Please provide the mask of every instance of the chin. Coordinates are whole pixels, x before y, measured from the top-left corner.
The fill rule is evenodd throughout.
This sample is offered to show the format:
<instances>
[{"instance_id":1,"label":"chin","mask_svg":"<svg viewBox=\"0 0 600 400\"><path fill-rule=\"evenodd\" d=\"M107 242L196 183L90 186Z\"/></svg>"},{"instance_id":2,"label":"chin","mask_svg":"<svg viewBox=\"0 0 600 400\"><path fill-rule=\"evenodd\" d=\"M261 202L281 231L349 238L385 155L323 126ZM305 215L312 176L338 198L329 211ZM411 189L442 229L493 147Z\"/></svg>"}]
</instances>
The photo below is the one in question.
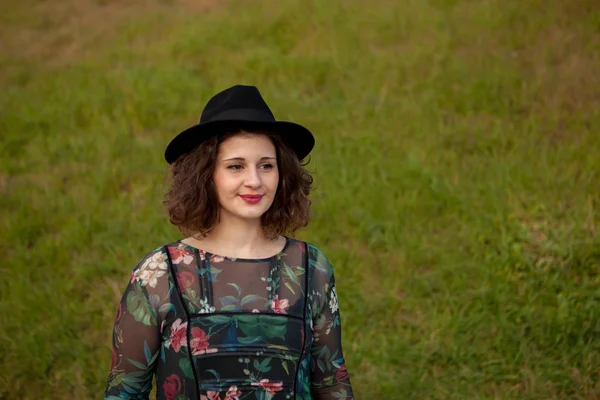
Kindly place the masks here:
<instances>
[{"instance_id":1,"label":"chin","mask_svg":"<svg viewBox=\"0 0 600 400\"><path fill-rule=\"evenodd\" d=\"M237 218L245 220L254 220L259 219L267 212L271 205L270 203L268 207L264 206L258 207L255 205L247 205L245 204L241 205L237 204L231 206L224 209L227 213Z\"/></svg>"},{"instance_id":2,"label":"chin","mask_svg":"<svg viewBox=\"0 0 600 400\"><path fill-rule=\"evenodd\" d=\"M238 214L239 217L245 219L252 220L259 219L263 216L266 211L265 209L265 211L257 212L242 213Z\"/></svg>"},{"instance_id":3,"label":"chin","mask_svg":"<svg viewBox=\"0 0 600 400\"><path fill-rule=\"evenodd\" d=\"M240 219L249 220L251 220L260 219L264 214L267 210L262 210L264 209L257 210L239 209L237 210L230 210L229 214L234 216Z\"/></svg>"}]
</instances>

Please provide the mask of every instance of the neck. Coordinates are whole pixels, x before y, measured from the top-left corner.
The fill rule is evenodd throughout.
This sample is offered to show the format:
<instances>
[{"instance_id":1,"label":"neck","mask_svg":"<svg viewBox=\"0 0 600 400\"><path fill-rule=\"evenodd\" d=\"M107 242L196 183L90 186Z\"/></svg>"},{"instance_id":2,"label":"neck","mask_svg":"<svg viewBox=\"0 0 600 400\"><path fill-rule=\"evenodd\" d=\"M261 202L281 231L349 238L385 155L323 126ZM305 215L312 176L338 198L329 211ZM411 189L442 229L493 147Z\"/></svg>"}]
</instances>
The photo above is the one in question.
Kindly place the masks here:
<instances>
[{"instance_id":1,"label":"neck","mask_svg":"<svg viewBox=\"0 0 600 400\"><path fill-rule=\"evenodd\" d=\"M227 247L220 250L230 254L248 253L257 248L264 246L269 241L265 236L261 227L260 220L243 220L224 215L222 215L219 223L215 225L207 237L199 240L215 244L219 244L219 247Z\"/></svg>"}]
</instances>

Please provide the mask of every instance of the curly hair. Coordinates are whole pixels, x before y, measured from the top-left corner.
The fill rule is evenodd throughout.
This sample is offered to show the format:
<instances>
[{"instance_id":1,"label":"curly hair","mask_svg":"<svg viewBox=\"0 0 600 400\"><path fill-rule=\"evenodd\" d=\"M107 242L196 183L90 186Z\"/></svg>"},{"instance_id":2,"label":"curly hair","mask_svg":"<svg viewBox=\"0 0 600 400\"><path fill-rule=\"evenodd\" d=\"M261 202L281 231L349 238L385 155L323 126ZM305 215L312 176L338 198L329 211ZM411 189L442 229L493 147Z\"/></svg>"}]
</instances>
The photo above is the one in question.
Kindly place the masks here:
<instances>
[{"instance_id":1,"label":"curly hair","mask_svg":"<svg viewBox=\"0 0 600 400\"><path fill-rule=\"evenodd\" d=\"M241 130L211 137L172 163L169 170L170 186L164 201L170 220L184 234L196 233L205 237L219 220L219 203L213 177L220 144L231 137L240 134L263 134L270 138L275 147L279 174L279 182L273 203L261 217L261 225L266 238L275 239L278 235L291 234L309 224L310 216L310 194L313 178L305 168L307 163L302 163L295 154L277 135L266 132L249 132Z\"/></svg>"}]
</instances>

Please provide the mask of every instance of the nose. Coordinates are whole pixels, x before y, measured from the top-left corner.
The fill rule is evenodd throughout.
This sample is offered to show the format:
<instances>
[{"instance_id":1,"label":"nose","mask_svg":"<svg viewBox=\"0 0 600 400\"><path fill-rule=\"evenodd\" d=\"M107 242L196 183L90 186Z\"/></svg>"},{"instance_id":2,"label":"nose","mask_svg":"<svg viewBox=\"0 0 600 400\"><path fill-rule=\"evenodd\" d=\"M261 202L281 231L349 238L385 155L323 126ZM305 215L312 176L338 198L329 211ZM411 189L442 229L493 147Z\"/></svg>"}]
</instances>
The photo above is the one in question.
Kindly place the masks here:
<instances>
[{"instance_id":1,"label":"nose","mask_svg":"<svg viewBox=\"0 0 600 400\"><path fill-rule=\"evenodd\" d=\"M258 169L255 167L250 167L246 170L247 172L245 178L245 184L247 187L255 189L261 186L262 182L261 183L261 178Z\"/></svg>"}]
</instances>

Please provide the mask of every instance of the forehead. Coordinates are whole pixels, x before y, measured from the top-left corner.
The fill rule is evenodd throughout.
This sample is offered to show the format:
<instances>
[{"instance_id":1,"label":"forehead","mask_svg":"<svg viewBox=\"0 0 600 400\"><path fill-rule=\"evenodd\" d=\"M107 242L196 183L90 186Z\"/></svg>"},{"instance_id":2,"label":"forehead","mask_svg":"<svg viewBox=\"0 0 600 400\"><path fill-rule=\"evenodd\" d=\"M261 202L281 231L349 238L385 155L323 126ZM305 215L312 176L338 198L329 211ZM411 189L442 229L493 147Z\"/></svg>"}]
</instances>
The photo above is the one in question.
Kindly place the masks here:
<instances>
[{"instance_id":1,"label":"forehead","mask_svg":"<svg viewBox=\"0 0 600 400\"><path fill-rule=\"evenodd\" d=\"M275 157L276 155L276 150L270 138L263 134L255 133L240 133L227 139L219 145L218 159L234 157L248 158Z\"/></svg>"}]
</instances>

